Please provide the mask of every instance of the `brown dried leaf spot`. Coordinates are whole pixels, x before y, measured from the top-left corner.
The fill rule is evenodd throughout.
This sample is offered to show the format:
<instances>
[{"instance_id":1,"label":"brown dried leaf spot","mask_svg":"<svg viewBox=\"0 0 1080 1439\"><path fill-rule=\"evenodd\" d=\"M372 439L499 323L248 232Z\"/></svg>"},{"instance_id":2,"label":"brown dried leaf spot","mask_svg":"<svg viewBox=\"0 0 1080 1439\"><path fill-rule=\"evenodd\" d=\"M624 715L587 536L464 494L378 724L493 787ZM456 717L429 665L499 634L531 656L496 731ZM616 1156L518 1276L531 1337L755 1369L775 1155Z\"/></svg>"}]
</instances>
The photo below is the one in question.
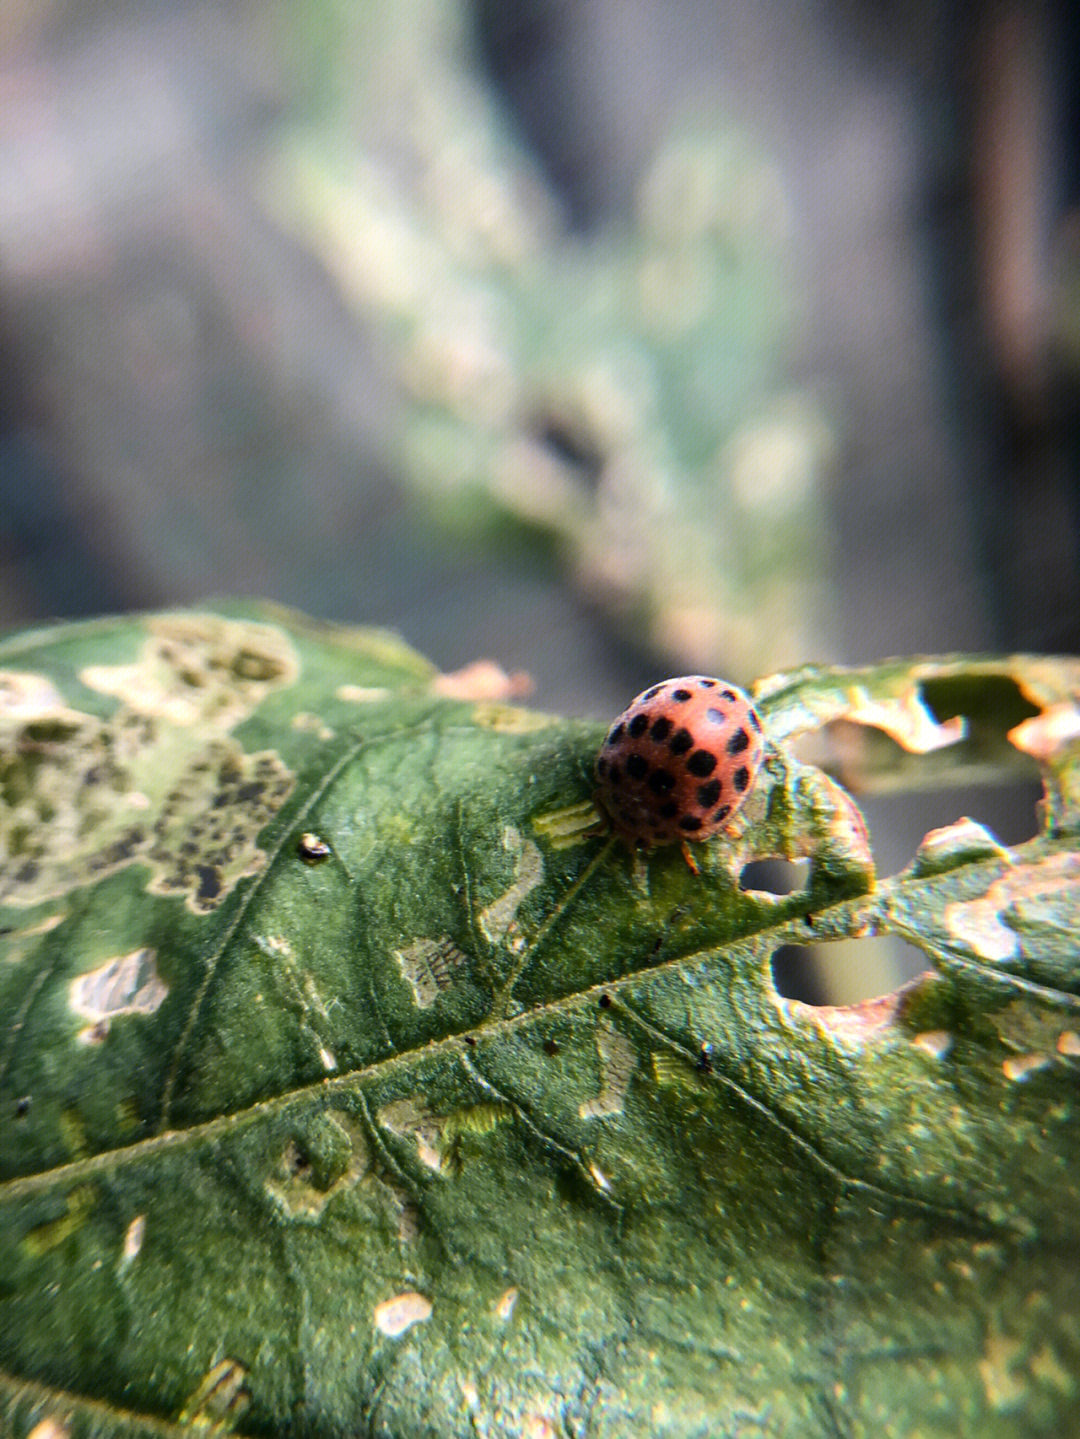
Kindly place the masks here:
<instances>
[{"instance_id":1,"label":"brown dried leaf spot","mask_svg":"<svg viewBox=\"0 0 1080 1439\"><path fill-rule=\"evenodd\" d=\"M495 661L480 659L452 672L438 675L430 682L433 693L443 698L468 701L500 701L520 699L530 694L534 686L532 678L522 670L508 675Z\"/></svg>"},{"instance_id":2,"label":"brown dried leaf spot","mask_svg":"<svg viewBox=\"0 0 1080 1439\"><path fill-rule=\"evenodd\" d=\"M898 744L910 753L925 754L962 741L966 731L966 720L960 715L939 723L928 709L918 687L913 686L901 695L885 699L872 697L862 686L854 686L848 692L849 705L843 716L848 722L876 727L886 733Z\"/></svg>"},{"instance_id":3,"label":"brown dried leaf spot","mask_svg":"<svg viewBox=\"0 0 1080 1439\"><path fill-rule=\"evenodd\" d=\"M1067 701L1050 705L1040 714L1023 721L1008 732L1007 737L1016 748L1042 762L1049 762L1062 750L1072 743L1080 739L1080 709L1073 703Z\"/></svg>"},{"instance_id":4,"label":"brown dried leaf spot","mask_svg":"<svg viewBox=\"0 0 1080 1439\"><path fill-rule=\"evenodd\" d=\"M894 991L850 1005L811 1005L799 1000L787 999L780 1001L782 1008L794 1018L814 1022L835 1041L850 1047L858 1047L873 1041L895 1026L904 1005L911 992L935 976L933 971L926 971Z\"/></svg>"}]
</instances>

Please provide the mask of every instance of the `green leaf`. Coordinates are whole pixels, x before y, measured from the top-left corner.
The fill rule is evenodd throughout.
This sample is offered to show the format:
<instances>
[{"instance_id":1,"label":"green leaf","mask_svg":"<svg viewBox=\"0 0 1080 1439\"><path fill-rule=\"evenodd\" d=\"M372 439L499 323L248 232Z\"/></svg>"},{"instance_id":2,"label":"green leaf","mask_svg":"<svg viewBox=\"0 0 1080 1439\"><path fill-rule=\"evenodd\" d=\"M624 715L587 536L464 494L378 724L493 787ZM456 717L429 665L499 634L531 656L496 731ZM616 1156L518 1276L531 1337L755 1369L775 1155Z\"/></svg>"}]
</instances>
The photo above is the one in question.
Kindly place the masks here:
<instances>
[{"instance_id":1,"label":"green leaf","mask_svg":"<svg viewBox=\"0 0 1080 1439\"><path fill-rule=\"evenodd\" d=\"M510 706L490 669L442 677L391 635L333 628L265 608L239 606L43 630L0 643L0 1421L13 1435L160 1435L196 1431L267 1435L1062 1435L1080 1427L1080 1286L1077 1282L1080 1032L1076 662L952 658L772 677L756 690L770 748L736 834L696 848L697 876L674 849L634 857L601 833L590 799L592 758L603 730ZM902 874L877 879L859 810L838 781L791 750L841 723L845 770L875 784L984 774L1005 755L1042 772L1047 796L1034 838L1010 850L971 820L931 834ZM769 965L777 947L890 934L922 949L928 970L900 992L842 1010L779 999ZM740 888L744 865L767 856L808 859L805 888L783 897Z\"/></svg>"}]
</instances>

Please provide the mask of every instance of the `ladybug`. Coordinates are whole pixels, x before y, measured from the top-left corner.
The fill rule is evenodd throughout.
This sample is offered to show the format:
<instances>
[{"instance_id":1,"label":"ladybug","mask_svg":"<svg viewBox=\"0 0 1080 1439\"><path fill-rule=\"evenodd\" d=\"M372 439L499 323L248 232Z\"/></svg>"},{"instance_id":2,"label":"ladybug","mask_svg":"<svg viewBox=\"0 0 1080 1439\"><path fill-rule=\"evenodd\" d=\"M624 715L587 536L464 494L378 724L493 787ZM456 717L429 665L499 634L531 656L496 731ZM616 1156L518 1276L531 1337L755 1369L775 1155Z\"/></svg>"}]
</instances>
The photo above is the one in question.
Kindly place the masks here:
<instances>
[{"instance_id":1,"label":"ladybug","mask_svg":"<svg viewBox=\"0 0 1080 1439\"><path fill-rule=\"evenodd\" d=\"M640 693L613 722L596 760L597 791L594 798L617 834L632 848L705 840L723 829L748 796L761 763L763 751L762 724L746 692L722 679L696 675L669 679Z\"/></svg>"}]
</instances>

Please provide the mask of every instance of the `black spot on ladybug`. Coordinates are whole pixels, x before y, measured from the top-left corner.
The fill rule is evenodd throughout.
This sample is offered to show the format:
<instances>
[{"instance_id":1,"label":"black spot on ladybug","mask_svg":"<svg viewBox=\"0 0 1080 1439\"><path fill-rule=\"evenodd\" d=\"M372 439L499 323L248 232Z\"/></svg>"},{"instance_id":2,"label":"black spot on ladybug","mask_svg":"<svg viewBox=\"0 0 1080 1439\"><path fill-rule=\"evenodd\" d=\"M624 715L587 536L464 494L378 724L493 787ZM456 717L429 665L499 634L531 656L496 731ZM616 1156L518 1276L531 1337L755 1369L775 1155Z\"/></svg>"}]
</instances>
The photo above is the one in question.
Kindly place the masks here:
<instances>
[{"instance_id":1,"label":"black spot on ladybug","mask_svg":"<svg viewBox=\"0 0 1080 1439\"><path fill-rule=\"evenodd\" d=\"M643 712L639 712L630 720L627 726L627 732L633 738L640 738L645 732L649 724L649 718L647 714Z\"/></svg>"},{"instance_id":2,"label":"black spot on ladybug","mask_svg":"<svg viewBox=\"0 0 1080 1439\"><path fill-rule=\"evenodd\" d=\"M621 782L622 776L618 764L612 763L608 772L607 778L609 783L614 786L618 786Z\"/></svg>"},{"instance_id":3,"label":"black spot on ladybug","mask_svg":"<svg viewBox=\"0 0 1080 1439\"><path fill-rule=\"evenodd\" d=\"M669 750L676 755L681 755L693 748L694 740L690 732L685 728L679 728L669 742Z\"/></svg>"},{"instance_id":4,"label":"black spot on ladybug","mask_svg":"<svg viewBox=\"0 0 1080 1439\"><path fill-rule=\"evenodd\" d=\"M727 750L728 754L733 756L743 752L749 747L750 741L750 737L745 729L740 729L729 738L727 745Z\"/></svg>"},{"instance_id":5,"label":"black spot on ladybug","mask_svg":"<svg viewBox=\"0 0 1080 1439\"><path fill-rule=\"evenodd\" d=\"M649 732L651 738L655 741L660 742L666 739L669 735L673 727L671 722L667 717L661 716L653 724Z\"/></svg>"},{"instance_id":6,"label":"black spot on ladybug","mask_svg":"<svg viewBox=\"0 0 1080 1439\"><path fill-rule=\"evenodd\" d=\"M756 732L761 733L761 724L759 718L754 710L750 709L748 713L749 722Z\"/></svg>"},{"instance_id":7,"label":"black spot on ladybug","mask_svg":"<svg viewBox=\"0 0 1080 1439\"><path fill-rule=\"evenodd\" d=\"M697 777L704 778L712 774L716 767L717 761L716 756L707 750L696 750L689 758L686 765L688 772Z\"/></svg>"},{"instance_id":8,"label":"black spot on ladybug","mask_svg":"<svg viewBox=\"0 0 1080 1439\"><path fill-rule=\"evenodd\" d=\"M739 768L735 773L732 780L735 790L741 794L746 790L749 782L749 771L745 766Z\"/></svg>"},{"instance_id":9,"label":"black spot on ladybug","mask_svg":"<svg viewBox=\"0 0 1080 1439\"><path fill-rule=\"evenodd\" d=\"M618 744L622 737L624 730L624 724L618 723L611 730L607 738L607 744L612 746Z\"/></svg>"},{"instance_id":10,"label":"black spot on ladybug","mask_svg":"<svg viewBox=\"0 0 1080 1439\"><path fill-rule=\"evenodd\" d=\"M675 818L679 812L679 806L677 802L669 801L662 805L659 810L659 814L662 819L669 820Z\"/></svg>"},{"instance_id":11,"label":"black spot on ladybug","mask_svg":"<svg viewBox=\"0 0 1080 1439\"><path fill-rule=\"evenodd\" d=\"M604 777L608 772L608 761L602 757L597 760L596 770L599 777Z\"/></svg>"},{"instance_id":12,"label":"black spot on ladybug","mask_svg":"<svg viewBox=\"0 0 1080 1439\"><path fill-rule=\"evenodd\" d=\"M665 795L671 792L675 783L675 777L669 771L658 769L653 772L648 781L649 789L658 795Z\"/></svg>"},{"instance_id":13,"label":"black spot on ladybug","mask_svg":"<svg viewBox=\"0 0 1080 1439\"><path fill-rule=\"evenodd\" d=\"M644 757L635 753L628 756L625 762L626 772L632 779L643 780L648 773L649 767Z\"/></svg>"},{"instance_id":14,"label":"black spot on ladybug","mask_svg":"<svg viewBox=\"0 0 1080 1439\"><path fill-rule=\"evenodd\" d=\"M690 832L698 831L701 827L702 823L700 817L687 815L679 819L678 824L680 829Z\"/></svg>"},{"instance_id":15,"label":"black spot on ladybug","mask_svg":"<svg viewBox=\"0 0 1080 1439\"><path fill-rule=\"evenodd\" d=\"M659 684L652 687L641 696L641 702L647 703L655 698L663 690L663 685Z\"/></svg>"},{"instance_id":16,"label":"black spot on ladybug","mask_svg":"<svg viewBox=\"0 0 1080 1439\"><path fill-rule=\"evenodd\" d=\"M692 692L683 688L677 688L672 693L672 698L675 702L682 703L689 701L692 697Z\"/></svg>"},{"instance_id":17,"label":"black spot on ladybug","mask_svg":"<svg viewBox=\"0 0 1080 1439\"><path fill-rule=\"evenodd\" d=\"M730 702L736 701L738 697L734 691L730 689L724 689L721 693L721 698Z\"/></svg>"},{"instance_id":18,"label":"black spot on ladybug","mask_svg":"<svg viewBox=\"0 0 1080 1439\"><path fill-rule=\"evenodd\" d=\"M699 680L699 685L701 689L714 688L717 682L712 679L702 678L704 679Z\"/></svg>"},{"instance_id":19,"label":"black spot on ladybug","mask_svg":"<svg viewBox=\"0 0 1080 1439\"><path fill-rule=\"evenodd\" d=\"M697 795L698 804L704 808L712 808L719 800L722 786L720 780L714 779L698 788Z\"/></svg>"},{"instance_id":20,"label":"black spot on ladybug","mask_svg":"<svg viewBox=\"0 0 1080 1439\"><path fill-rule=\"evenodd\" d=\"M601 1009L606 1010L610 1008L612 1004L611 996L605 992L600 995L598 1003Z\"/></svg>"},{"instance_id":21,"label":"black spot on ladybug","mask_svg":"<svg viewBox=\"0 0 1080 1439\"><path fill-rule=\"evenodd\" d=\"M554 1056L559 1053L560 1047L555 1040L549 1038L544 1041L542 1047L545 1053L549 1056Z\"/></svg>"},{"instance_id":22,"label":"black spot on ladybug","mask_svg":"<svg viewBox=\"0 0 1080 1439\"><path fill-rule=\"evenodd\" d=\"M726 819L731 812L731 805L722 805L716 812L713 818L713 823L719 823Z\"/></svg>"}]
</instances>

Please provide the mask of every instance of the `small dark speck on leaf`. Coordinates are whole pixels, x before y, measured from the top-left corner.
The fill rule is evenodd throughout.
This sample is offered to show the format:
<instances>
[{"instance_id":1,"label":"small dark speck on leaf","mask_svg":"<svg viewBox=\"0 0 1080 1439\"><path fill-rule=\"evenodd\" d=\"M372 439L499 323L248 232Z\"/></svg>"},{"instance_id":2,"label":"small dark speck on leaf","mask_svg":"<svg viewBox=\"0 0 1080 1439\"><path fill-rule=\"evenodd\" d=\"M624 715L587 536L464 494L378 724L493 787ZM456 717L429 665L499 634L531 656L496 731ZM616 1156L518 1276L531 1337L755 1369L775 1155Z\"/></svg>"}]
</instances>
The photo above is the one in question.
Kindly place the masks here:
<instances>
[{"instance_id":1,"label":"small dark speck on leaf","mask_svg":"<svg viewBox=\"0 0 1080 1439\"><path fill-rule=\"evenodd\" d=\"M558 1054L560 1048L557 1042L553 1039L549 1038L543 1042L543 1049L546 1055L553 1056Z\"/></svg>"},{"instance_id":2,"label":"small dark speck on leaf","mask_svg":"<svg viewBox=\"0 0 1080 1439\"><path fill-rule=\"evenodd\" d=\"M24 1117L29 1111L31 1104L31 1100L29 1096L22 1096L16 1101L15 1108L15 1114L17 1118Z\"/></svg>"},{"instance_id":3,"label":"small dark speck on leaf","mask_svg":"<svg viewBox=\"0 0 1080 1439\"><path fill-rule=\"evenodd\" d=\"M700 1071L704 1073L712 1073L712 1065L713 1045L707 1041L701 1043L697 1066Z\"/></svg>"},{"instance_id":4,"label":"small dark speck on leaf","mask_svg":"<svg viewBox=\"0 0 1080 1439\"><path fill-rule=\"evenodd\" d=\"M599 1004L600 1008L605 1010L610 1008L612 1003L611 995L604 993L599 997Z\"/></svg>"},{"instance_id":5,"label":"small dark speck on leaf","mask_svg":"<svg viewBox=\"0 0 1080 1439\"><path fill-rule=\"evenodd\" d=\"M297 851L300 858L306 863L312 865L318 864L329 858L331 854L330 846L316 834L312 832L305 832L297 840Z\"/></svg>"},{"instance_id":6,"label":"small dark speck on leaf","mask_svg":"<svg viewBox=\"0 0 1080 1439\"><path fill-rule=\"evenodd\" d=\"M464 1040L465 1044L470 1047L475 1047L477 1043L475 1036L471 1035L465 1035Z\"/></svg>"}]
</instances>

